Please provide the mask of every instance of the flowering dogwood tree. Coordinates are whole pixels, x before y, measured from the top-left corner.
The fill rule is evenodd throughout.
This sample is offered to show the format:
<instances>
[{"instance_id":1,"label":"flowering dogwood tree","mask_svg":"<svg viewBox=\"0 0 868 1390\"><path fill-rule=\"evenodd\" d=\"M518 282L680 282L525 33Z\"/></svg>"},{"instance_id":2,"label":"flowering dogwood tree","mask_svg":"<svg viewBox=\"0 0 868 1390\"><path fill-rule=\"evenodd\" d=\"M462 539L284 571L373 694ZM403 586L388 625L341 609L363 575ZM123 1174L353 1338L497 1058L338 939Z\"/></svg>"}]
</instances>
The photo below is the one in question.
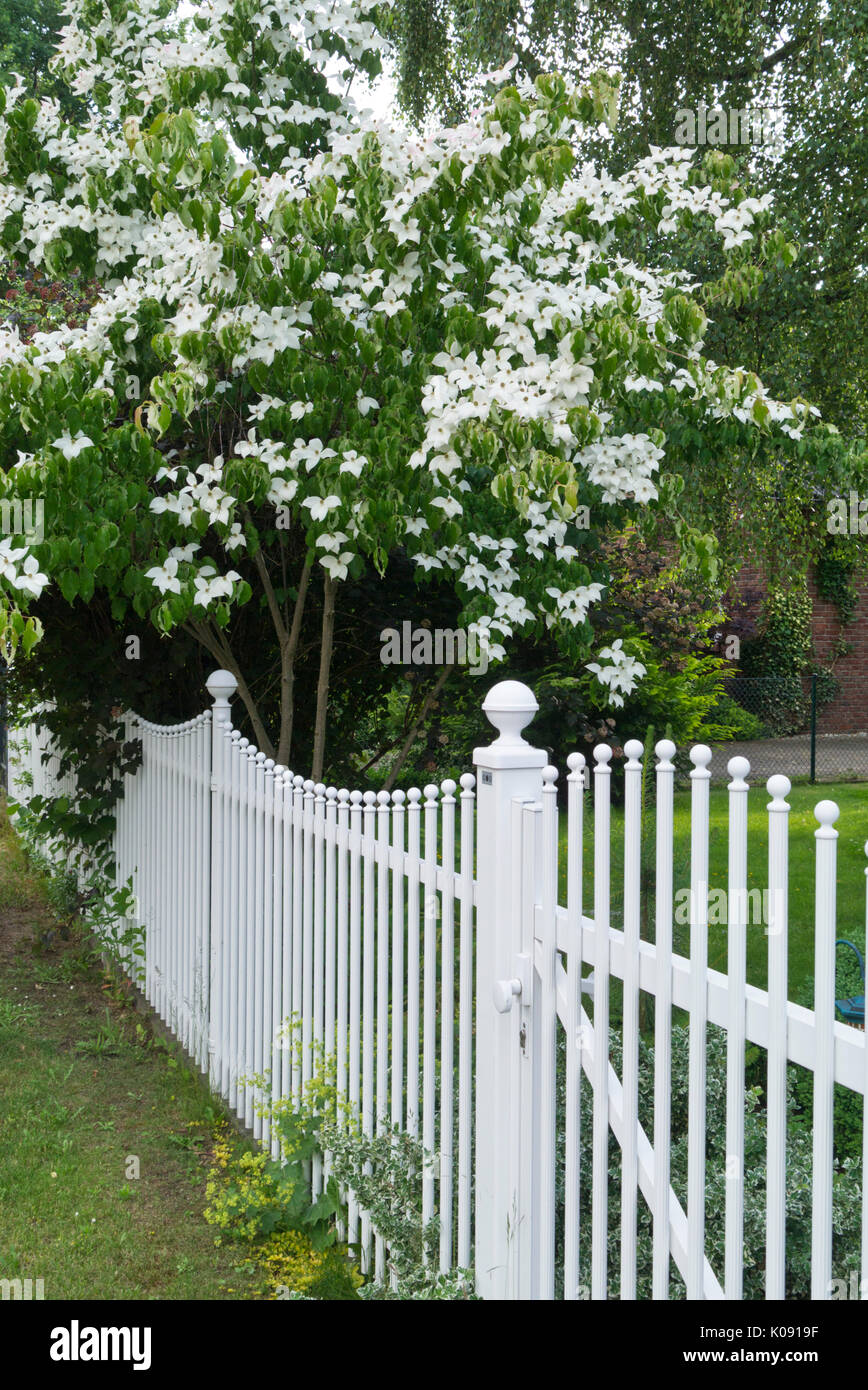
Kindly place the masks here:
<instances>
[{"instance_id":1,"label":"flowering dogwood tree","mask_svg":"<svg viewBox=\"0 0 868 1390\"><path fill-rule=\"evenodd\" d=\"M660 466L673 467L670 422L700 430L710 451L722 427L801 435L811 408L772 400L755 374L718 366L702 353L706 316L676 256L680 229L705 218L736 267L755 254L784 265L794 253L769 222L768 199L746 196L719 155L698 169L689 151L656 149L624 176L614 179L582 159L582 137L615 117L617 85L600 73L576 89L554 75L511 86L509 68L490 76L496 95L470 122L418 140L357 110L349 91L355 73L378 74L384 43L376 27L383 0L206 0L182 23L163 0L71 0L56 63L90 114L82 125L67 125L56 101L35 102L15 85L4 92L0 122L0 239L6 252L54 274L96 277L103 288L84 326L59 326L22 343L14 326L0 327L0 428L6 458L5 495L45 497L46 534L40 545L5 547L0 577L7 647L39 636L29 604L51 582L71 601L105 591L118 625L130 606L167 634L183 626L236 676L260 745L287 763L292 735L294 665L310 586L324 588L315 776L321 768L335 604L343 581L403 550L419 569L448 575L463 605L462 618L496 660L516 633L537 624L572 633L616 703L643 671L622 643L593 644L589 612L604 590L578 545L577 517L655 504ZM237 606L260 603L281 661L280 731L274 748L231 645Z\"/></svg>"}]
</instances>

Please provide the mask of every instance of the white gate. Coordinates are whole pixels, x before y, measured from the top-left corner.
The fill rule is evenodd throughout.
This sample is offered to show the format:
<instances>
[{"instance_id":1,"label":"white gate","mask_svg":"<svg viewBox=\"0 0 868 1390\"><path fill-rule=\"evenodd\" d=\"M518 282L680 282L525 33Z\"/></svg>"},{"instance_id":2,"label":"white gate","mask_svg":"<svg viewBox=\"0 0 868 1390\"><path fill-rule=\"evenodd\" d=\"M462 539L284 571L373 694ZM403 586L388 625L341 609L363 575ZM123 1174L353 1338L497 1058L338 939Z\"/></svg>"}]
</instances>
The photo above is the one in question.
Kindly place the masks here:
<instances>
[{"instance_id":1,"label":"white gate","mask_svg":"<svg viewBox=\"0 0 868 1390\"><path fill-rule=\"evenodd\" d=\"M789 779L777 775L768 781L768 992L746 984L748 762L742 757L729 761L728 958L726 975L707 967L710 748L691 749L690 955L673 954L673 743L656 744L656 841L653 886L654 943L640 937L641 742L626 743L622 930L611 926L610 747L600 744L593 752L593 917L585 915L582 888L582 808L585 757L569 757L564 907L559 904L559 818L555 768L521 738L537 707L529 689L507 681L490 691L483 708L501 735L492 746L474 752L479 784L477 962L477 1281L485 1298L552 1299L559 1284L565 1298L609 1298L609 1149L612 1139L621 1149L619 1297L636 1297L638 1201L645 1201L653 1215L653 1298L668 1298L672 1265L681 1273L689 1300L743 1297L745 1041L767 1050L766 1240L764 1252L766 1298L786 1296L786 1076L788 1060L813 1071L812 1298L829 1298L832 1287L833 1109L835 1082L866 1096L866 1034L834 1020L837 806L826 800L816 807L815 1011L787 1002ZM671 1028L673 1007L689 1014L689 1108L686 1212L670 1185ZM726 1171L713 1175L706 1164L706 1037L709 1023L727 1031ZM642 992L655 997L653 1134L639 1125L639 999ZM706 1257L706 1183L717 1178L726 1182L724 1278L720 1282ZM621 1076L610 1062L609 998L611 979L622 981ZM590 1285L580 1283L581 1212L590 1206ZM592 1151L590 1203L581 1201L581 1154L588 1144ZM581 1088L592 1087L592 1134L580 1133ZM862 1184L862 1289L868 1288L868 1220ZM565 1109L558 1119L558 1040L564 1036ZM563 1182L562 1218L556 1241L556 1183Z\"/></svg>"}]
</instances>

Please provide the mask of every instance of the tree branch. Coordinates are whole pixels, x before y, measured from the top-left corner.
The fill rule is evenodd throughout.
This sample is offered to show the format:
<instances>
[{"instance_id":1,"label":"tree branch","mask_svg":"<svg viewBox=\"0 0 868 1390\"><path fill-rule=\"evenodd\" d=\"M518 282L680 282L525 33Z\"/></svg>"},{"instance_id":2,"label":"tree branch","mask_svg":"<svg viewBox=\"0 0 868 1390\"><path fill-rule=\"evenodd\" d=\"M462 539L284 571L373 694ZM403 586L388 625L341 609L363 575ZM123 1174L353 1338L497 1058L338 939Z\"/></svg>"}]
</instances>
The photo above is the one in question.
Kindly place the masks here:
<instances>
[{"instance_id":1,"label":"tree branch","mask_svg":"<svg viewBox=\"0 0 868 1390\"><path fill-rule=\"evenodd\" d=\"M786 60L804 48L810 39L810 33L796 34L796 36L759 62L751 61L743 63L732 69L720 70L714 74L713 80L718 81L734 80L750 77L761 72L767 72Z\"/></svg>"},{"instance_id":2,"label":"tree branch","mask_svg":"<svg viewBox=\"0 0 868 1390\"><path fill-rule=\"evenodd\" d=\"M208 626L207 622L189 620L181 626L187 631L227 670L236 678L239 693L251 722L258 748L269 757L274 757L274 750L263 723L255 702L225 634Z\"/></svg>"},{"instance_id":3,"label":"tree branch","mask_svg":"<svg viewBox=\"0 0 868 1390\"><path fill-rule=\"evenodd\" d=\"M426 697L418 717L403 744L396 761L384 786L384 790L391 791L399 773L431 708L449 676L455 668L453 664L444 667L435 684Z\"/></svg>"},{"instance_id":4,"label":"tree branch","mask_svg":"<svg viewBox=\"0 0 868 1390\"><path fill-rule=\"evenodd\" d=\"M300 579L295 603L292 622L285 645L281 647L281 718L277 762L284 766L289 766L294 720L294 666L300 639L303 614L312 571L312 562L306 558Z\"/></svg>"},{"instance_id":5,"label":"tree branch","mask_svg":"<svg viewBox=\"0 0 868 1390\"><path fill-rule=\"evenodd\" d=\"M335 604L337 587L337 583L328 573L324 572L324 598L320 660L315 721L312 777L314 781L321 781L323 772L326 731L327 704L333 646Z\"/></svg>"},{"instance_id":6,"label":"tree branch","mask_svg":"<svg viewBox=\"0 0 868 1390\"><path fill-rule=\"evenodd\" d=\"M280 607L277 601L273 585L265 563L261 545L257 550L253 559L263 587L269 610L281 648L289 638L287 633Z\"/></svg>"}]
</instances>

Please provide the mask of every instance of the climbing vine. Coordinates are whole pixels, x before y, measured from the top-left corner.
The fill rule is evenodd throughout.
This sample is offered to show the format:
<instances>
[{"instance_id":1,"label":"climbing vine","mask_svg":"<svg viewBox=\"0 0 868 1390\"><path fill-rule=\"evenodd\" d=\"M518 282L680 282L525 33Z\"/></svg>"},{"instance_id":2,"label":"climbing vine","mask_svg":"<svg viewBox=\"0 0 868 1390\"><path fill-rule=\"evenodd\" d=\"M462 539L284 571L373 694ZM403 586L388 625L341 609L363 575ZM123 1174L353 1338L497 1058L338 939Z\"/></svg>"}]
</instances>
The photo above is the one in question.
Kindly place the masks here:
<instances>
[{"instance_id":1,"label":"climbing vine","mask_svg":"<svg viewBox=\"0 0 868 1390\"><path fill-rule=\"evenodd\" d=\"M805 684L812 658L812 605L804 576L799 581L788 586L777 585L770 588L762 607L759 636L744 648L742 667L744 675L758 678L753 695L754 710L770 733L779 736L795 733L804 727L808 716L809 704Z\"/></svg>"},{"instance_id":2,"label":"climbing vine","mask_svg":"<svg viewBox=\"0 0 868 1390\"><path fill-rule=\"evenodd\" d=\"M815 570L818 596L836 607L841 624L845 626L852 621L859 597L855 581L861 559L859 537L848 535L835 535L827 537L816 559Z\"/></svg>"}]
</instances>

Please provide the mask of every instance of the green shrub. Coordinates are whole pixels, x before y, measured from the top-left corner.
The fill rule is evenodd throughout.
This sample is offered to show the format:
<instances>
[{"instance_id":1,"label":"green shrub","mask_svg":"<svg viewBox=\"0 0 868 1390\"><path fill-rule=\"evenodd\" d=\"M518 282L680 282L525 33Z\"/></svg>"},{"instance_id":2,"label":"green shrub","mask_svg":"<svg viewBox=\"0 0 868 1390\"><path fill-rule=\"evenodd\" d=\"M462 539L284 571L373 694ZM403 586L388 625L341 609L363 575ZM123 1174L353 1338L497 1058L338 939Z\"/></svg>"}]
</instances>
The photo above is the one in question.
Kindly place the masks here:
<instances>
[{"instance_id":1,"label":"green shrub","mask_svg":"<svg viewBox=\"0 0 868 1390\"><path fill-rule=\"evenodd\" d=\"M745 1099L744 1188L744 1298L758 1301L765 1297L764 1264L766 1229L766 1167L765 1054L750 1048ZM787 1257L786 1299L809 1299L811 1281L812 1139L802 1115L794 1067L788 1081L787 1185L786 1190ZM707 1045L706 1134L706 1255L719 1280L723 1281L724 1259L727 1152L726 1147L726 1033L709 1025ZM855 1157L838 1152L833 1189L834 1274L860 1267L861 1165ZM671 1185L683 1207L687 1196L688 1097L689 1029L679 1023L672 1028ZM590 1085L583 1085L581 1102L580 1297L590 1296L592 1091ZM621 1150L610 1136L609 1153L608 1248L609 1298L620 1296ZM651 1211L640 1196L637 1225L637 1298L651 1298L653 1231ZM643 1040L640 1044L639 1120L649 1137L653 1134L653 1046ZM557 1222L563 1239L564 1041L560 1033ZM622 1069L621 1038L610 1032L611 1065L619 1075ZM670 1288L673 1299L686 1297L684 1282L672 1262Z\"/></svg>"},{"instance_id":2,"label":"green shrub","mask_svg":"<svg viewBox=\"0 0 868 1390\"><path fill-rule=\"evenodd\" d=\"M205 1219L217 1229L215 1244L231 1241L246 1244L249 1256L262 1270L265 1296L278 1299L297 1294L307 1298L344 1301L356 1299L362 1278L346 1246L337 1239L336 1219L341 1213L336 1183L331 1178L317 1201L313 1201L305 1167L316 1148L307 1114L288 1119L283 1108L278 1110L287 1131L288 1156L281 1162L274 1162L266 1152L247 1152L237 1155L224 1136L217 1136L206 1192Z\"/></svg>"},{"instance_id":3,"label":"green shrub","mask_svg":"<svg viewBox=\"0 0 868 1390\"><path fill-rule=\"evenodd\" d=\"M422 1176L430 1159L419 1141L397 1128L380 1136L366 1137L353 1122L344 1125L326 1124L321 1133L322 1146L328 1150L331 1170L345 1186L350 1187L388 1247L389 1268L392 1279L388 1285L367 1284L360 1292L361 1298L381 1300L463 1300L475 1298L472 1272L457 1268L444 1275L438 1270L440 1230L437 1218L425 1225L422 1214Z\"/></svg>"},{"instance_id":4,"label":"green shrub","mask_svg":"<svg viewBox=\"0 0 868 1390\"><path fill-rule=\"evenodd\" d=\"M705 717L697 733L697 738L703 742L720 743L757 739L764 735L765 727L761 719L738 703L729 695L723 694Z\"/></svg>"},{"instance_id":5,"label":"green shrub","mask_svg":"<svg viewBox=\"0 0 868 1390\"><path fill-rule=\"evenodd\" d=\"M363 1278L344 1245L334 1244L323 1250L315 1250L309 1235L301 1231L289 1230L275 1233L254 1247L255 1258L265 1272L267 1291L272 1298L284 1298L289 1294L301 1294L311 1299L330 1301L348 1301L357 1299Z\"/></svg>"}]
</instances>

